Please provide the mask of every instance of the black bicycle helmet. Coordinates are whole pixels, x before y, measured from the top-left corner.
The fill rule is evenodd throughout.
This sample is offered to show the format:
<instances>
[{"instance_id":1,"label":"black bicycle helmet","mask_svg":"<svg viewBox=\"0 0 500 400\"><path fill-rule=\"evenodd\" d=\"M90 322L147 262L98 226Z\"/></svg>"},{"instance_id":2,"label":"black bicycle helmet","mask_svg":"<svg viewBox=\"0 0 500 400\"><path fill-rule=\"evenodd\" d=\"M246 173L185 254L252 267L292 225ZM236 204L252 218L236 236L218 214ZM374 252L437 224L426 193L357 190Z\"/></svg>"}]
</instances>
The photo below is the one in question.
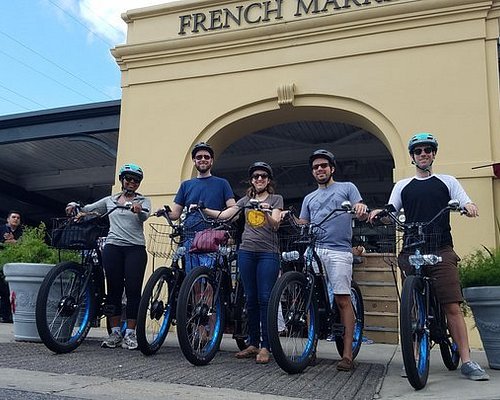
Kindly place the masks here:
<instances>
[{"instance_id":1,"label":"black bicycle helmet","mask_svg":"<svg viewBox=\"0 0 500 400\"><path fill-rule=\"evenodd\" d=\"M323 158L328 160L330 165L334 167L336 167L336 163L334 155L329 151L324 149L319 149L315 151L314 151L310 157L309 156L309 161L310 167L312 167L313 161L318 158Z\"/></svg>"},{"instance_id":2,"label":"black bicycle helmet","mask_svg":"<svg viewBox=\"0 0 500 400\"><path fill-rule=\"evenodd\" d=\"M142 168L137 165L132 163L123 164L119 171L119 180L121 181L125 175L131 175L136 177L142 180L144 175Z\"/></svg>"},{"instance_id":3,"label":"black bicycle helmet","mask_svg":"<svg viewBox=\"0 0 500 400\"><path fill-rule=\"evenodd\" d=\"M197 152L201 150L205 150L210 154L213 159L214 155L214 152L210 145L208 143L204 142L200 142L193 146L191 153L192 157L193 160L195 157Z\"/></svg>"},{"instance_id":4,"label":"black bicycle helmet","mask_svg":"<svg viewBox=\"0 0 500 400\"><path fill-rule=\"evenodd\" d=\"M252 177L253 172L257 170L262 170L267 172L269 176L270 179L273 179L273 173L272 169L270 165L264 162L259 161L254 163L248 168L248 173L249 177Z\"/></svg>"},{"instance_id":5,"label":"black bicycle helmet","mask_svg":"<svg viewBox=\"0 0 500 400\"><path fill-rule=\"evenodd\" d=\"M423 145L427 145L431 146L437 153L438 146L438 142L432 134L428 133L417 133L409 140L408 147L409 153L411 154L416 146Z\"/></svg>"}]
</instances>

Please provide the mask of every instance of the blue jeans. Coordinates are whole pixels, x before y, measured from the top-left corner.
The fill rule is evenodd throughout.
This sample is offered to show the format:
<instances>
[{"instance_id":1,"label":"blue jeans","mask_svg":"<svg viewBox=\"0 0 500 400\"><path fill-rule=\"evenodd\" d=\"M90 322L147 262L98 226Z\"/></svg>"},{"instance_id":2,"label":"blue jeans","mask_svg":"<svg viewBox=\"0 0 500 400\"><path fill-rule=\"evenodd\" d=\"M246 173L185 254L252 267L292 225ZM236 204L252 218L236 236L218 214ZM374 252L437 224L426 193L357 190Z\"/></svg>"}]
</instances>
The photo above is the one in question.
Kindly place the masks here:
<instances>
[{"instance_id":1,"label":"blue jeans","mask_svg":"<svg viewBox=\"0 0 500 400\"><path fill-rule=\"evenodd\" d=\"M267 327L267 311L270 294L279 274L279 256L277 253L253 252L242 250L238 250L238 264L246 296L247 306L249 338L249 344L258 347L260 346L269 349L269 345Z\"/></svg>"}]
</instances>

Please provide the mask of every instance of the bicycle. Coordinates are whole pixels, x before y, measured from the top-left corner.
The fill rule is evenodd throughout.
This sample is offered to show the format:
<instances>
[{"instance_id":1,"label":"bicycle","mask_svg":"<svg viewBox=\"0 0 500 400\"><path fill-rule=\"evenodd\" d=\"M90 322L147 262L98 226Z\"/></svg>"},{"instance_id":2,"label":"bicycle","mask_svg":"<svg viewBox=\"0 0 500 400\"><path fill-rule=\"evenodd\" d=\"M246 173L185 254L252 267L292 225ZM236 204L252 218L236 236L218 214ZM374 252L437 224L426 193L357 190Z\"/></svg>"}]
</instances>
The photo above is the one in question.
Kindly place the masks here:
<instances>
[{"instance_id":1,"label":"bicycle","mask_svg":"<svg viewBox=\"0 0 500 400\"><path fill-rule=\"evenodd\" d=\"M105 219L109 214L119 209L130 210L132 203L128 203L114 207L102 215L90 214L78 219L74 216L66 218L53 218L52 244L55 248L81 251L81 263L70 261L57 264L51 269L42 282L37 297L35 315L37 328L40 338L47 348L56 353L67 353L73 351L83 342L91 327L99 327L101 318L110 315L110 309L106 304L105 277L102 265L101 244L99 238L106 236L107 226ZM75 215L80 211L80 207L76 206Z\"/></svg>"},{"instance_id":2,"label":"bicycle","mask_svg":"<svg viewBox=\"0 0 500 400\"><path fill-rule=\"evenodd\" d=\"M177 301L180 287L185 277L185 273L182 262L186 249L183 245L183 228L182 223L175 225L167 214L171 211L168 205L153 215L166 217L168 225L156 224L150 224L151 228L150 240L148 244L148 251L154 258L158 256L172 259L170 266L162 266L155 270L148 280L144 288L139 305L136 329L136 335L140 351L146 355L151 355L157 352L165 341L171 325L176 325L176 313Z\"/></svg>"},{"instance_id":3,"label":"bicycle","mask_svg":"<svg viewBox=\"0 0 500 400\"><path fill-rule=\"evenodd\" d=\"M403 223L395 215L396 210L390 205L385 207L380 217L388 216L396 226L397 230L403 232L403 240L402 253L404 258L408 257L408 263L412 268L409 274L405 276L401 293L400 326L400 339L404 366L407 378L412 387L418 390L422 389L427 383L429 372L430 351L437 343L439 347L443 362L449 370L456 370L459 364L460 356L457 345L453 340L449 332L445 313L435 295L432 283L432 279L428 274L431 268L442 261L441 257L433 253L437 251L440 237L440 232L433 231L433 223L445 213L459 210L459 202L455 200L450 200L447 206L440 210L430 221L421 223Z\"/></svg>"},{"instance_id":4,"label":"bicycle","mask_svg":"<svg viewBox=\"0 0 500 400\"><path fill-rule=\"evenodd\" d=\"M178 325L177 330L180 347L186 359L194 365L206 365L214 358L219 348L223 333L229 324L226 323L226 313L229 321L233 326L232 335L241 351L248 347L247 334L245 300L244 291L236 261L236 251L235 230L232 223L245 208L261 209L257 201L251 201L249 206L241 208L231 219L224 221L206 218L199 206L196 211L200 213L204 223L212 227L208 231L222 231L226 233L226 239L214 252L209 253L212 262L212 266L200 266L193 269L183 282L179 295L177 309Z\"/></svg>"},{"instance_id":5,"label":"bicycle","mask_svg":"<svg viewBox=\"0 0 500 400\"><path fill-rule=\"evenodd\" d=\"M335 301L330 302L325 272L316 247L318 236L321 230L321 224L327 220L344 213L353 213L349 202L343 202L342 208L333 210L318 224L297 225L293 217L289 217L290 225L296 230L294 236L286 238L290 248L282 254L283 263L291 262L295 264L295 270L284 273L277 281L271 293L268 309L268 319L269 339L274 358L279 366L285 371L290 374L300 373L316 359L317 340L333 335L338 352L342 358L344 347L344 341L343 337L345 328L340 321L340 314ZM362 295L358 284L353 280L351 287L351 300L355 316L355 323L352 346L353 359L358 355L362 342L362 334L364 326L364 308ZM280 329L279 325L284 323L284 329Z\"/></svg>"}]
</instances>

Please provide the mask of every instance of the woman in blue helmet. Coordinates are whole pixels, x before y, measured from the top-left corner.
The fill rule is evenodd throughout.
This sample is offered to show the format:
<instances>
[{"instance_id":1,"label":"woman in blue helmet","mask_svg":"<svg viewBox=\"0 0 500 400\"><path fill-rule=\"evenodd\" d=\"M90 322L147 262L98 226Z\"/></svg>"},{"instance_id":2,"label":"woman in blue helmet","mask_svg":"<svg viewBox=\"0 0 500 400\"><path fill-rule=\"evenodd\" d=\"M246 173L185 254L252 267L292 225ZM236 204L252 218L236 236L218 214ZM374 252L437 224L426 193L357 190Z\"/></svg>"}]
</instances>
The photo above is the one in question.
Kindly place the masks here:
<instances>
[{"instance_id":1,"label":"woman in blue helmet","mask_svg":"<svg viewBox=\"0 0 500 400\"><path fill-rule=\"evenodd\" d=\"M135 332L136 321L141 294L142 285L147 262L143 224L148 219L151 206L151 200L137 192L143 177L143 170L137 164L127 163L120 168L118 177L121 184L121 191L96 202L83 207L82 212L95 212L102 214L120 205L131 203L130 209L118 209L109 214L110 228L103 251L103 265L106 273L107 289L107 304L112 311L109 320L111 327L111 333L108 338L103 341L102 347L113 348L120 346L132 350L137 348L137 342ZM122 297L124 289L127 297L126 313L127 317L127 330L123 338L120 328ZM74 203L70 203L66 209L68 215L74 209Z\"/></svg>"}]
</instances>

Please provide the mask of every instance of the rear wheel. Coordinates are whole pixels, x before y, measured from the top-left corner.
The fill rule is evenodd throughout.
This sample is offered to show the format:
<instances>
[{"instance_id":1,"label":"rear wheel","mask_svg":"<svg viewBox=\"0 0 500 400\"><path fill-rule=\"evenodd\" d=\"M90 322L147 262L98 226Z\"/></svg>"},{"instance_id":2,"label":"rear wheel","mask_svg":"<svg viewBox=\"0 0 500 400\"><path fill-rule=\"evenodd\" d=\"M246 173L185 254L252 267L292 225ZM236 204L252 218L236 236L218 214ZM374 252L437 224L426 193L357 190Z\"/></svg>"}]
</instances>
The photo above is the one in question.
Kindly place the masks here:
<instances>
[{"instance_id":1,"label":"rear wheel","mask_svg":"<svg viewBox=\"0 0 500 400\"><path fill-rule=\"evenodd\" d=\"M175 312L175 300L172 298L173 294L174 277L173 272L170 268L165 267L161 267L154 272L149 279L144 289L140 302L138 311L136 331L138 346L142 353L146 355L151 355L157 352L164 342L168 334L172 319Z\"/></svg>"},{"instance_id":2,"label":"rear wheel","mask_svg":"<svg viewBox=\"0 0 500 400\"><path fill-rule=\"evenodd\" d=\"M177 331L180 348L188 361L195 365L206 365L213 359L218 350L223 334L225 318L225 309L222 303L220 294L214 299L218 286L213 269L205 267L196 267L184 280L179 293L177 309Z\"/></svg>"},{"instance_id":3,"label":"rear wheel","mask_svg":"<svg viewBox=\"0 0 500 400\"><path fill-rule=\"evenodd\" d=\"M315 354L317 342L317 313L314 298L309 302L309 289L306 278L302 273L292 271L284 274L277 281L271 293L268 308L268 327L270 344L275 360L283 370L291 374L300 373L309 365ZM279 318L284 320L284 330L280 331L278 327Z\"/></svg>"},{"instance_id":4,"label":"rear wheel","mask_svg":"<svg viewBox=\"0 0 500 400\"><path fill-rule=\"evenodd\" d=\"M429 371L430 343L430 336L427 324L426 306L424 292L424 283L422 279L415 276L408 276L405 280L402 291L400 319L401 341L401 346L404 365L408 380L413 387L417 390L421 389L426 385Z\"/></svg>"},{"instance_id":5,"label":"rear wheel","mask_svg":"<svg viewBox=\"0 0 500 400\"><path fill-rule=\"evenodd\" d=\"M57 353L66 353L72 351L78 347L87 335L91 325L91 321L95 318L94 293L92 289L92 281L88 275L90 271L76 262L64 262L56 265L46 276L39 289L36 306L36 322L39 335L44 344L51 350Z\"/></svg>"},{"instance_id":6,"label":"rear wheel","mask_svg":"<svg viewBox=\"0 0 500 400\"><path fill-rule=\"evenodd\" d=\"M453 340L447 326L447 320L445 315L444 310L440 309L440 319L439 323L444 333L444 337L439 342L440 351L444 365L448 368L448 370L452 371L457 369L460 361L460 356L457 344Z\"/></svg>"},{"instance_id":7,"label":"rear wheel","mask_svg":"<svg viewBox=\"0 0 500 400\"><path fill-rule=\"evenodd\" d=\"M352 356L354 360L358 354L361 347L363 338L364 320L364 305L362 296L361 291L358 285L355 281L352 281L351 286L351 301L353 308L355 318L355 322L353 335L352 350ZM335 339L337 350L340 356L343 357L344 346L344 342L343 337L337 336Z\"/></svg>"}]
</instances>

